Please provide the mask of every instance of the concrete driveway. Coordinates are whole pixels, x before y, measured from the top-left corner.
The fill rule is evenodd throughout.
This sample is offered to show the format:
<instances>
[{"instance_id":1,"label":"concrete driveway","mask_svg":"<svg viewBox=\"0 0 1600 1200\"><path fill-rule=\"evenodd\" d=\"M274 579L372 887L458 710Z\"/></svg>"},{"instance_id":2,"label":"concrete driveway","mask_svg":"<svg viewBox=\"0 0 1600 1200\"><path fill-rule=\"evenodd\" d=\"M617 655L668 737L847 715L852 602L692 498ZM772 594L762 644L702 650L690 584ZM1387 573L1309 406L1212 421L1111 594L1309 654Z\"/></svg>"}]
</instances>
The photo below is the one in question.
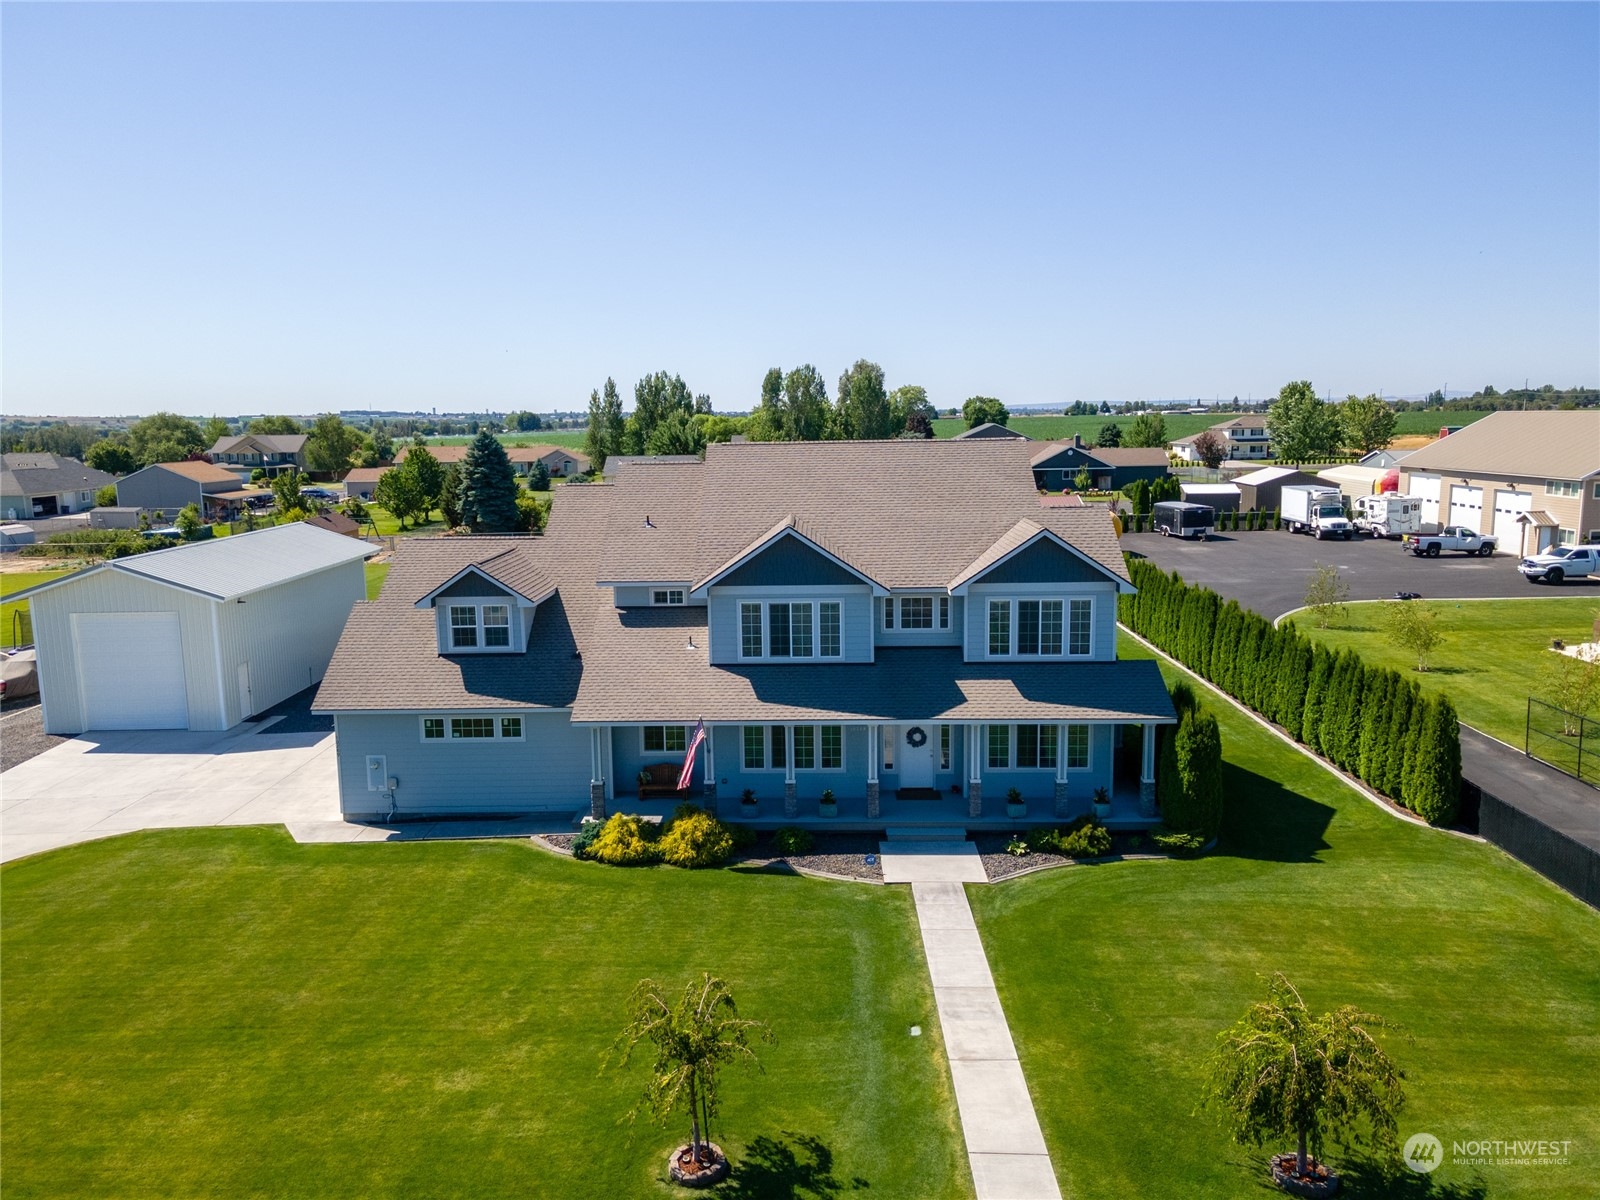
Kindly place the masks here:
<instances>
[{"instance_id":1,"label":"concrete driveway","mask_svg":"<svg viewBox=\"0 0 1600 1200\"><path fill-rule=\"evenodd\" d=\"M103 732L76 737L0 774L0 861L106 836L149 828L340 822L333 734L325 732L277 734L250 725L222 734L179 731Z\"/></svg>"}]
</instances>

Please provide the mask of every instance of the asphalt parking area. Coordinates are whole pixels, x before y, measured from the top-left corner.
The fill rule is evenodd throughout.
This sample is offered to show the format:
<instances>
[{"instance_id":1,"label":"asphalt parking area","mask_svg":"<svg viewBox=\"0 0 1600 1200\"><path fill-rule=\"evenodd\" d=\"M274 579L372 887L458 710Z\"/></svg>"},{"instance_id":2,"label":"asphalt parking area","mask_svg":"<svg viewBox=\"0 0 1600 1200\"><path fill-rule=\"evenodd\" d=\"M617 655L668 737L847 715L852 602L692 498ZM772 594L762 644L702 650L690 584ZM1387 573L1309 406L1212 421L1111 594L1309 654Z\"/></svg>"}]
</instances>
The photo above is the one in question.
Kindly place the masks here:
<instances>
[{"instance_id":1,"label":"asphalt parking area","mask_svg":"<svg viewBox=\"0 0 1600 1200\"><path fill-rule=\"evenodd\" d=\"M1518 556L1504 552L1487 559L1447 553L1437 558L1419 558L1402 549L1401 542L1358 537L1350 541L1319 541L1307 535L1275 531L1221 534L1205 542L1165 538L1155 534L1127 534L1121 539L1122 549L1170 571L1175 570L1188 582L1203 585L1271 619L1303 605L1306 589L1318 563L1335 565L1349 586L1351 600L1388 599L1398 591L1417 592L1425 599L1538 597L1571 594L1600 596L1600 582L1576 579L1555 587L1531 584L1517 572Z\"/></svg>"}]
</instances>

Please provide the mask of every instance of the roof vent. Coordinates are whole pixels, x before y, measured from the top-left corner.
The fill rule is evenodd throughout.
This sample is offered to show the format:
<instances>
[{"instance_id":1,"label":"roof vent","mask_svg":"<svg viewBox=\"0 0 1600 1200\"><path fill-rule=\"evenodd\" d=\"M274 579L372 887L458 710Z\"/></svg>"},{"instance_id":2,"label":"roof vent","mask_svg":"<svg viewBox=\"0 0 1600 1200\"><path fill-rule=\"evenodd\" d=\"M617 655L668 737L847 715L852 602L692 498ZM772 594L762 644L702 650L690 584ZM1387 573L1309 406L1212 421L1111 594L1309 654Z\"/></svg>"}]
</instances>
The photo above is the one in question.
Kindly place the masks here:
<instances>
[{"instance_id":1,"label":"roof vent","mask_svg":"<svg viewBox=\"0 0 1600 1200\"><path fill-rule=\"evenodd\" d=\"M649 515L647 514L644 519L644 525L648 528L655 528Z\"/></svg>"}]
</instances>

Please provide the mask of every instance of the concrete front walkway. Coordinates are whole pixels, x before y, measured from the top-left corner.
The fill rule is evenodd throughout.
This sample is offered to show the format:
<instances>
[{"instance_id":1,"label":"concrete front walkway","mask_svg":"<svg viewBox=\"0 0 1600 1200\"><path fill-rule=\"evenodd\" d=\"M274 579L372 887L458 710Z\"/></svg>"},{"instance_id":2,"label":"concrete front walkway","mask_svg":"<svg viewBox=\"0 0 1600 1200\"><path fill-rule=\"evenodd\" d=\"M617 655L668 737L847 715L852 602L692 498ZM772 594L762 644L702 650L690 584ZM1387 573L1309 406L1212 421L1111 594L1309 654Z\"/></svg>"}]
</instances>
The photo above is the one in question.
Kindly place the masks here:
<instances>
[{"instance_id":1,"label":"concrete front walkway","mask_svg":"<svg viewBox=\"0 0 1600 1200\"><path fill-rule=\"evenodd\" d=\"M1060 1200L1061 1195L964 888L965 882L988 882L981 861L972 843L886 842L879 846L885 881L911 884L978 1200Z\"/></svg>"}]
</instances>

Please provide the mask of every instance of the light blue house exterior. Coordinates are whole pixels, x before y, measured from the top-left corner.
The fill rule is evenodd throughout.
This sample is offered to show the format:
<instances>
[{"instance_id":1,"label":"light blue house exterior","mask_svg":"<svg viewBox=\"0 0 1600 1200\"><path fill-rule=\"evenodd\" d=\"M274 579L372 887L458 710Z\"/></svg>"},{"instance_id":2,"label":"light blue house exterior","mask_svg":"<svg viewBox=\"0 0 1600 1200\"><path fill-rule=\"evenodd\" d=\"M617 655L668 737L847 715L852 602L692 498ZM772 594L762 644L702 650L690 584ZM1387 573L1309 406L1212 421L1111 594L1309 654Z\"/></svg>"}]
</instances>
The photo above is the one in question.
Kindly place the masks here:
<instances>
[{"instance_id":1,"label":"light blue house exterior","mask_svg":"<svg viewBox=\"0 0 1600 1200\"><path fill-rule=\"evenodd\" d=\"M723 819L766 825L815 822L854 828L925 825L989 828L1068 819L1109 801L1111 825L1155 822L1155 733L1174 713L1155 663L1117 660L1116 597L1131 590L1106 510L1040 508L1024 443L995 439L958 443L847 443L840 446L712 446L705 463L628 467L613 484L561 487L548 537L536 539L423 539L402 543L382 598L356 608L316 705L336 715L342 805L347 816L365 819L667 811L685 797L714 808ZM884 499L921 515L931 475L974 503L898 529ZM705 726L683 794L671 790L700 725Z\"/></svg>"}]
</instances>

